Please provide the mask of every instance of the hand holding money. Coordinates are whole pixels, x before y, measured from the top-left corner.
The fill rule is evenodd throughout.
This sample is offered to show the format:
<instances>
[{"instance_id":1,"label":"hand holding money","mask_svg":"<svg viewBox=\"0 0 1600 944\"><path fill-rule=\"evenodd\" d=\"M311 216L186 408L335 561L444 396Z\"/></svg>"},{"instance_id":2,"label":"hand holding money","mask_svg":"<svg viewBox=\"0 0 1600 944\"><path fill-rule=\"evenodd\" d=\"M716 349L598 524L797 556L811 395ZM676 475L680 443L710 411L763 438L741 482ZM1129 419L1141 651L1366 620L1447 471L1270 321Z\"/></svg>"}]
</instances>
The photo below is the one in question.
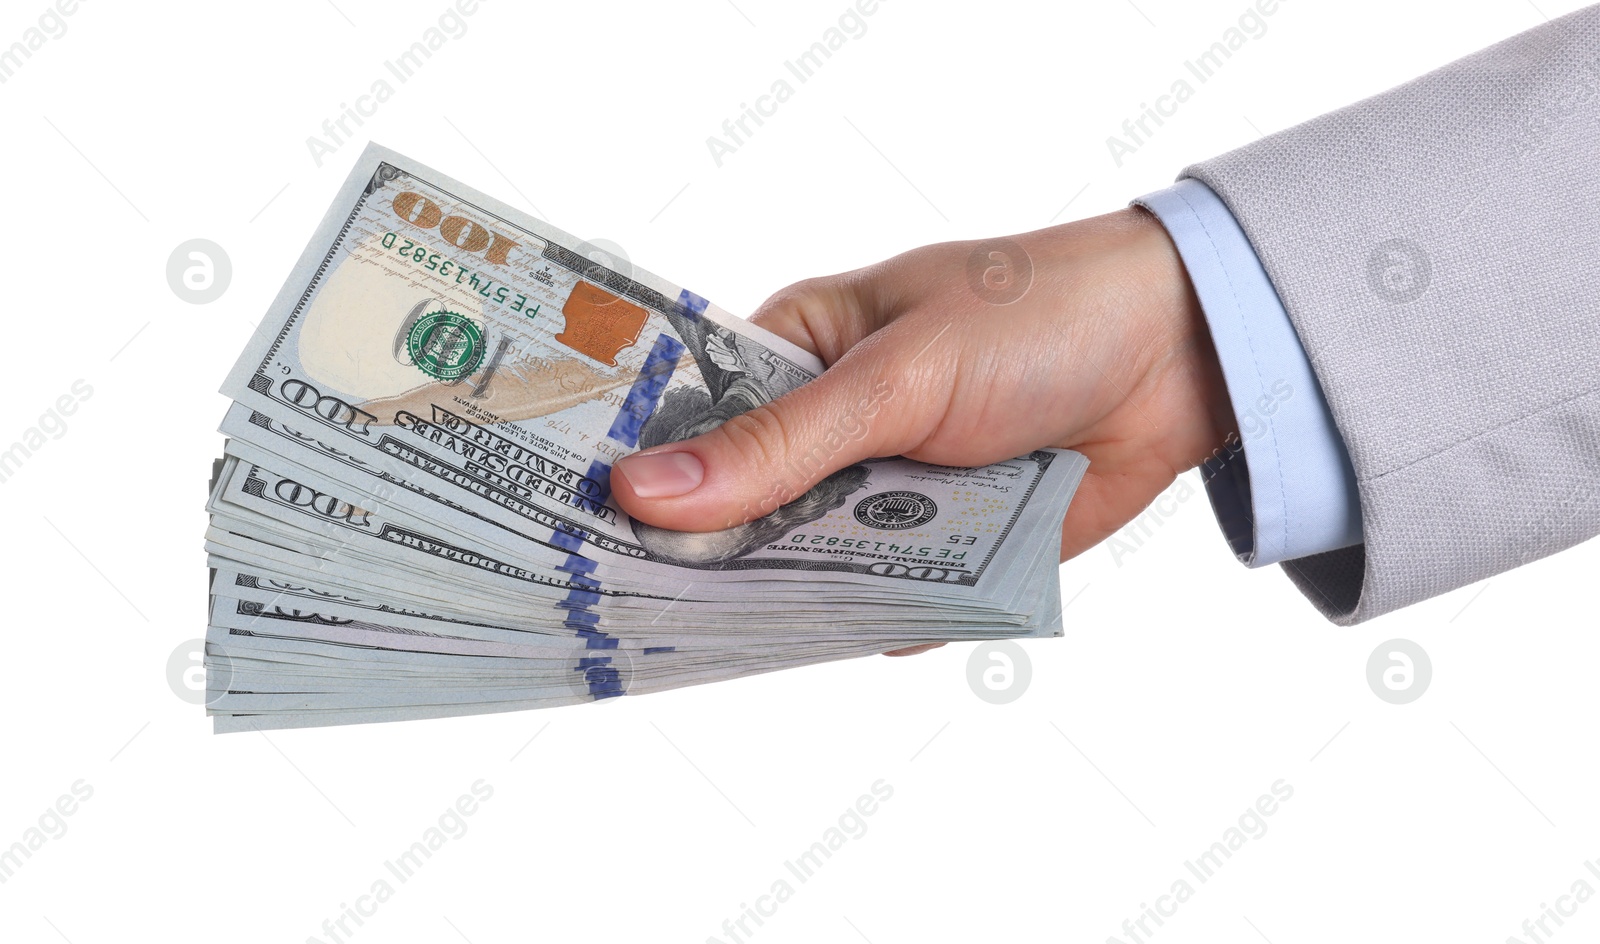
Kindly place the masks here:
<instances>
[{"instance_id":1,"label":"hand holding money","mask_svg":"<svg viewBox=\"0 0 1600 944\"><path fill-rule=\"evenodd\" d=\"M750 321L816 356L829 367L817 380L692 438L642 451L616 464L611 487L620 507L636 519L680 531L706 531L737 524L772 511L771 482L784 482L794 494L863 459L897 455L945 466L980 466L1046 447L1073 449L1091 463L1064 523L1060 554L1064 561L1114 533L1141 512L1176 476L1205 460L1233 428L1234 419L1206 325L1180 261L1164 229L1140 208L1005 239L923 247L865 269L799 283L772 296Z\"/></svg>"},{"instance_id":2,"label":"hand holding money","mask_svg":"<svg viewBox=\"0 0 1600 944\"><path fill-rule=\"evenodd\" d=\"M1084 399L1074 410L1102 427L1126 410L1082 377L1062 385L1044 378L1036 352L1021 367L1022 392L985 393L985 364L950 374L953 357L981 356L981 326L928 325L938 285L885 315L901 316L877 337L903 337L923 353L893 360L894 373L861 369L865 354L837 355L876 327L876 314L858 305L855 333L801 335L799 347L651 274L597 261L581 241L376 145L362 156L223 388L235 402L221 425L229 440L213 474L206 545L213 573L207 649L209 707L218 732L436 717L585 703L949 640L1061 635L1056 533L1087 462L1079 453L1039 447L1071 434L984 430L1008 411L1046 409L1055 395ZM642 450L709 487L679 498L671 528L631 517L612 495L615 465ZM772 418L808 416L806 402L835 411L776 451ZM985 465L932 464L890 456L901 448L960 463L959 438ZM1044 327L994 320L994 329L1015 342ZM735 484L729 459L760 460ZM680 442L718 450L658 454ZM826 378L813 350L841 363ZM648 484L630 486L629 501L647 501ZM933 347L948 332L964 346ZM883 423L895 414L912 432Z\"/></svg>"}]
</instances>

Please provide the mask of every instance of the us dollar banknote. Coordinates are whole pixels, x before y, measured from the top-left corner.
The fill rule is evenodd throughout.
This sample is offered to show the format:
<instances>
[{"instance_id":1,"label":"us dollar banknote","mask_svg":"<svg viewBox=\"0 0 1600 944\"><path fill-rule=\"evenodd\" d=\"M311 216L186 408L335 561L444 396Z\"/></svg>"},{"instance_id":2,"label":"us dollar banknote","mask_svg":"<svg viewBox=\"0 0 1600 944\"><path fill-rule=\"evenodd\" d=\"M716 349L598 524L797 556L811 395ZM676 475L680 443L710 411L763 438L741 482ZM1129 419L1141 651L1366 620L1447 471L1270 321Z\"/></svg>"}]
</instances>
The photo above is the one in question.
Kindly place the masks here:
<instances>
[{"instance_id":1,"label":"us dollar banknote","mask_svg":"<svg viewBox=\"0 0 1600 944\"><path fill-rule=\"evenodd\" d=\"M1045 449L980 468L940 467L891 456L860 461L804 486L872 422L891 422L905 405L888 382L871 391L773 478L756 505L705 534L671 532L628 518L609 494L611 467L633 451L698 435L811 381L824 366L806 352L678 287L402 156L373 145L362 155L222 388L235 401L223 419L224 455L213 467L205 544L212 580L206 647L207 707L219 732L430 718L584 703L855 657L928 642L1061 635L1058 530L1087 461L1073 452Z\"/></svg>"},{"instance_id":2,"label":"us dollar banknote","mask_svg":"<svg viewBox=\"0 0 1600 944\"><path fill-rule=\"evenodd\" d=\"M826 440L772 484L754 519L703 535L671 532L631 520L609 499L609 473L616 460L638 449L692 436L798 387L823 368L810 354L647 272L595 259L584 242L393 152L373 145L364 153L222 390L238 403L223 427L229 434L322 474L348 480L372 502L386 502L500 547L509 533L595 575L656 584L743 581L800 570L822 578L873 585L932 584L959 595L962 587L989 598L1012 595L1018 557L1056 527L1085 464L1078 455L1046 449L983 469L945 469L894 458L853 465L802 491L807 461L824 462L840 445ZM893 389L881 389L859 404L862 422L896 408Z\"/></svg>"}]
</instances>

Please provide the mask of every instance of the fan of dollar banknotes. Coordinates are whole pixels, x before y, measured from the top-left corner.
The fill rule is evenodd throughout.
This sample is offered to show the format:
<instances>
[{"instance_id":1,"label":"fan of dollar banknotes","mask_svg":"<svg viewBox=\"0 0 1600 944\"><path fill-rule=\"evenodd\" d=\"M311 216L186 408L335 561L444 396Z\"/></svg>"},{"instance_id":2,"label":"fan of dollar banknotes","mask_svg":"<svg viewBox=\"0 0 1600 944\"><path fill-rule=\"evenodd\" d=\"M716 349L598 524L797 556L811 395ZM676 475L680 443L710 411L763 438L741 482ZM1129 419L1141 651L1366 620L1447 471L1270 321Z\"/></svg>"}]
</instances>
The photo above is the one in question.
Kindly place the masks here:
<instances>
[{"instance_id":1,"label":"fan of dollar banknotes","mask_svg":"<svg viewBox=\"0 0 1600 944\"><path fill-rule=\"evenodd\" d=\"M228 442L213 472L206 544L212 576L206 659L209 711L219 732L439 717L593 702L943 641L1060 635L1059 526L1087 461L1075 453L1048 449L983 468L945 468L889 457L843 468L802 494L802 467L773 482L763 517L718 532L682 534L631 520L609 497L611 465L636 450L693 436L805 383L823 369L815 357L677 287L402 156L373 145L363 154L222 389L234 402L220 427ZM899 405L886 385L839 424L838 436L891 419ZM840 448L838 439L816 443L807 460L822 463Z\"/></svg>"}]
</instances>

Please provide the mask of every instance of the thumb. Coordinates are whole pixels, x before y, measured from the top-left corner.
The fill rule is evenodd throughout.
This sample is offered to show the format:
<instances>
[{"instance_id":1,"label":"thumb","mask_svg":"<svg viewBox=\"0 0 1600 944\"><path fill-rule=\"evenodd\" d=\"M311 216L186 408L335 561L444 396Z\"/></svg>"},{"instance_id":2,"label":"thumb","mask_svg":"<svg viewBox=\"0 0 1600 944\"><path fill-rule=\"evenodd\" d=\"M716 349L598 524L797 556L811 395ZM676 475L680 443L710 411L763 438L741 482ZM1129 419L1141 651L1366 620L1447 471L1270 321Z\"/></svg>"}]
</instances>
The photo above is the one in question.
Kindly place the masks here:
<instances>
[{"instance_id":1,"label":"thumb","mask_svg":"<svg viewBox=\"0 0 1600 944\"><path fill-rule=\"evenodd\" d=\"M803 495L826 476L868 457L897 454L900 436L887 434L883 408L895 396L895 385L883 369L853 350L818 378L778 399L745 412L696 437L647 449L617 461L611 479L612 492L625 512L647 524L678 531L718 531L764 516Z\"/></svg>"}]
</instances>

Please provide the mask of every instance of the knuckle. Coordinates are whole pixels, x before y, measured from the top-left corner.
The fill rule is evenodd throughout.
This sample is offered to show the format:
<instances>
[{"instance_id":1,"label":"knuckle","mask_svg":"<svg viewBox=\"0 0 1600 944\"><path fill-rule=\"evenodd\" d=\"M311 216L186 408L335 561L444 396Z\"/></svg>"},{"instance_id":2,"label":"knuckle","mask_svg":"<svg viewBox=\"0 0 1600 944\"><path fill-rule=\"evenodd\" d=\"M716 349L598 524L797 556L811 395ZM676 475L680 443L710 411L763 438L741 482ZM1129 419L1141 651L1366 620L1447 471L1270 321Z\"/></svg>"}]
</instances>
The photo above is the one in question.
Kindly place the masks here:
<instances>
[{"instance_id":1,"label":"knuckle","mask_svg":"<svg viewBox=\"0 0 1600 944\"><path fill-rule=\"evenodd\" d=\"M868 325L860 301L860 294L867 277L862 269L855 272L806 279L781 290L768 299L751 318L753 322L786 337L817 354L825 364L832 364L863 336L869 333L875 325Z\"/></svg>"},{"instance_id":2,"label":"knuckle","mask_svg":"<svg viewBox=\"0 0 1600 944\"><path fill-rule=\"evenodd\" d=\"M832 280L829 276L806 279L788 286L775 293L762 307L763 311L798 313L815 306L819 298L825 298L830 292Z\"/></svg>"}]
</instances>

